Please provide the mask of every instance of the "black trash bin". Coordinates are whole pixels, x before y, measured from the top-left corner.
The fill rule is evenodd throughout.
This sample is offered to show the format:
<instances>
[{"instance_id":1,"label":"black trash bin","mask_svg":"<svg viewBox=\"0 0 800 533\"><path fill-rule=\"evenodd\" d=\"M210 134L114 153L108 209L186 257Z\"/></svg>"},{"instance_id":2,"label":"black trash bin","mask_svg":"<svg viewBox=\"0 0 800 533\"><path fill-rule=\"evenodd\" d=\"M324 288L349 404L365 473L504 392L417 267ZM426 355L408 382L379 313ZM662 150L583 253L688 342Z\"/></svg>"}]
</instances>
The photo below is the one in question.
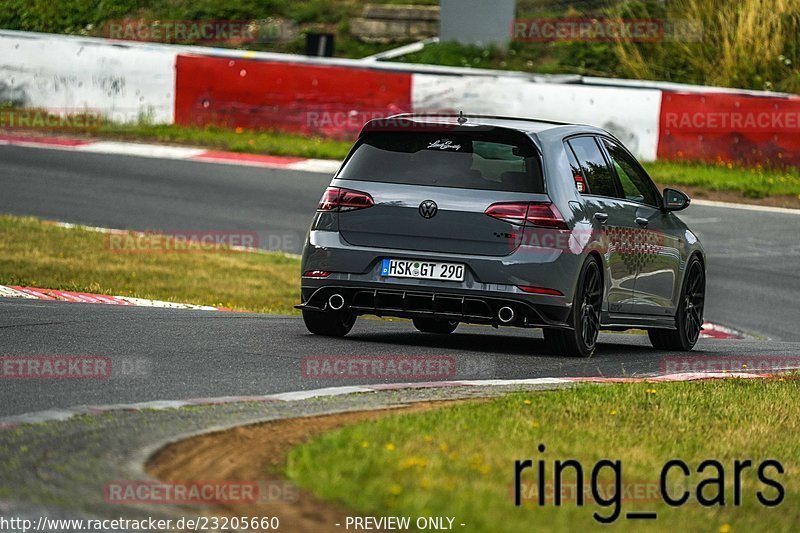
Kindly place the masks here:
<instances>
[{"instance_id":1,"label":"black trash bin","mask_svg":"<svg viewBox=\"0 0 800 533\"><path fill-rule=\"evenodd\" d=\"M311 56L332 57L334 52L334 34L330 33L308 33L306 36L306 55Z\"/></svg>"}]
</instances>

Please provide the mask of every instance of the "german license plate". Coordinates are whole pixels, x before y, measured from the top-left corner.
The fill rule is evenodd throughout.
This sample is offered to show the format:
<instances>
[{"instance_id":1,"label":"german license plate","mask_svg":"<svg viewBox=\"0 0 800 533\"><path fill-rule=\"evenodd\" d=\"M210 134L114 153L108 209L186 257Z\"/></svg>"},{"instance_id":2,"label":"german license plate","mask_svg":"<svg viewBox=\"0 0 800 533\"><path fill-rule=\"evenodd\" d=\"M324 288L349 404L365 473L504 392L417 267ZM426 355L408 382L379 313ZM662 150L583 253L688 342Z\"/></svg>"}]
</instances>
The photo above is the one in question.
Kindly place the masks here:
<instances>
[{"instance_id":1,"label":"german license plate","mask_svg":"<svg viewBox=\"0 0 800 533\"><path fill-rule=\"evenodd\" d=\"M382 259L381 276L388 277L397 277L421 279L429 279L449 281L464 281L464 264L435 262L416 260L394 259Z\"/></svg>"}]
</instances>

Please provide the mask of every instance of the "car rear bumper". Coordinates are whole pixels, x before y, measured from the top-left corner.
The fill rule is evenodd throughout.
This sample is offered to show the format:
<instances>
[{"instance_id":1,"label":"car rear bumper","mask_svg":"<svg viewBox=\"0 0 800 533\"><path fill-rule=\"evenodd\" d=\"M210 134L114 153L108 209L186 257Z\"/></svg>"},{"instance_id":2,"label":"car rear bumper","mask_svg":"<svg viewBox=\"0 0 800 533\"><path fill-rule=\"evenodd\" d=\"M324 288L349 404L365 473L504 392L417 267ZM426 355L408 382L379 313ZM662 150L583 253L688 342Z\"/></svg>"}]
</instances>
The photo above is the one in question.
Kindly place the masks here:
<instances>
[{"instance_id":1,"label":"car rear bumper","mask_svg":"<svg viewBox=\"0 0 800 533\"><path fill-rule=\"evenodd\" d=\"M302 288L303 303L296 308L320 311L335 311L329 303L331 296L338 295L343 299L343 308L351 310L357 315L366 314L407 318L430 318L496 326L540 327L568 328L567 319L570 309L563 301L563 297L543 296L538 298L510 293L467 290L448 290L418 286L412 287L387 283L369 283L326 281L314 280L316 287L305 284ZM504 313L500 313L501 308L507 308Z\"/></svg>"},{"instance_id":2,"label":"car rear bumper","mask_svg":"<svg viewBox=\"0 0 800 533\"><path fill-rule=\"evenodd\" d=\"M338 294L344 299L346 307L355 313L410 318L421 317L454 320L458 322L527 327L569 327L567 323L576 276L583 259L580 255L553 249L519 249L505 256L482 256L374 248L354 245L345 241L338 232L313 230L309 233L302 259L302 272L323 271L331 273L325 278L302 277L302 304L297 308L324 311L332 310L328 302L331 295ZM418 260L460 263L465 264L465 280L458 282L381 276L381 261L385 258L405 258ZM556 295L524 292L520 286L554 289L562 294ZM498 311L506 306L514 311L514 320L500 320Z\"/></svg>"}]
</instances>

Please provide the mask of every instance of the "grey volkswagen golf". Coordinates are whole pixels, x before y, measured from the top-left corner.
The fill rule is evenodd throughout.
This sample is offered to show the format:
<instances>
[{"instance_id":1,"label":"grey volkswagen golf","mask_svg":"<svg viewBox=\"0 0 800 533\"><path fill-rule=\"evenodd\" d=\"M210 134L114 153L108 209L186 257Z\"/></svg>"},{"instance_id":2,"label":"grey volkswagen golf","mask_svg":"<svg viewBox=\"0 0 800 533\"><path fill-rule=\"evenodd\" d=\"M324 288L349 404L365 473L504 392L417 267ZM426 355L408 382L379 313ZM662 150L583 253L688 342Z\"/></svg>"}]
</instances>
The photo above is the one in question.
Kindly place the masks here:
<instances>
[{"instance_id":1,"label":"grey volkswagen golf","mask_svg":"<svg viewBox=\"0 0 800 533\"><path fill-rule=\"evenodd\" d=\"M419 332L449 335L461 322L542 329L550 348L558 354L591 357L601 330L646 329L654 348L690 351L702 330L705 289L705 255L697 236L673 213L689 206L688 196L670 188L660 193L644 169L616 137L599 128L538 120L481 116L432 116L405 114L368 122L320 201L307 236L302 257L302 315L310 333L344 337L361 314L410 318Z\"/></svg>"}]
</instances>

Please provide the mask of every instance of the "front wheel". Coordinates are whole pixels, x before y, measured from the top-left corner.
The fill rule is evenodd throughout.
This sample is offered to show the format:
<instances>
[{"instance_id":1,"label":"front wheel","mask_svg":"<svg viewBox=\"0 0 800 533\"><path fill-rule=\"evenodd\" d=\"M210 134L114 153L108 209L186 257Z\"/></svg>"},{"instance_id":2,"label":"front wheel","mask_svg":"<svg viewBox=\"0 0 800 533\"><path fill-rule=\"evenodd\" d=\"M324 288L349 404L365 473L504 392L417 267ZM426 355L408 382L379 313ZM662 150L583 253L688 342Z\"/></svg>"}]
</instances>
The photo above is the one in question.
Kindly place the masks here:
<instances>
[{"instance_id":1,"label":"front wheel","mask_svg":"<svg viewBox=\"0 0 800 533\"><path fill-rule=\"evenodd\" d=\"M648 335L654 348L679 351L690 351L696 343L702 328L705 297L705 273L700 261L696 256L692 256L687 267L687 273L681 293L681 297L675 319L676 323L676 329L670 330L650 329Z\"/></svg>"},{"instance_id":2,"label":"front wheel","mask_svg":"<svg viewBox=\"0 0 800 533\"><path fill-rule=\"evenodd\" d=\"M603 295L603 286L602 273L596 258L589 257L582 268L573 302L570 320L572 328L566 330L545 328L543 332L545 340L552 350L561 355L580 357L591 357L595 350L600 328L600 317Z\"/></svg>"},{"instance_id":3,"label":"front wheel","mask_svg":"<svg viewBox=\"0 0 800 533\"><path fill-rule=\"evenodd\" d=\"M333 337L344 337L352 328L357 318L355 314L350 311L346 310L324 312L302 309L302 315L305 325L309 332L318 335Z\"/></svg>"},{"instance_id":4,"label":"front wheel","mask_svg":"<svg viewBox=\"0 0 800 533\"><path fill-rule=\"evenodd\" d=\"M439 334L450 334L456 329L459 323L458 321L453 321L437 319L421 318L413 318L412 321L416 329L421 332Z\"/></svg>"}]
</instances>

